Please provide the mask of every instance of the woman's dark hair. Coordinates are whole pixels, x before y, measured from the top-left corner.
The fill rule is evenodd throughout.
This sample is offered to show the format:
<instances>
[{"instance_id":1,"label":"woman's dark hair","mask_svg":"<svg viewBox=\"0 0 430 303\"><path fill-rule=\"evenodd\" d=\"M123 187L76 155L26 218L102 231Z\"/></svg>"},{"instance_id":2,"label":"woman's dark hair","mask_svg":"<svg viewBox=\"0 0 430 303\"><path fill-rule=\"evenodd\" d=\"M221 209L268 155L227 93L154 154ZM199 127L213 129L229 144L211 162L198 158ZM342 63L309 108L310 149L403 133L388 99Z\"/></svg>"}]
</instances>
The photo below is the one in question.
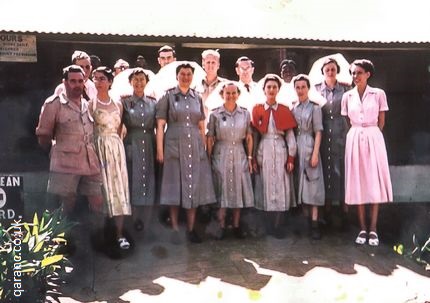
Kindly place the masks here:
<instances>
[{"instance_id":1,"label":"woman's dark hair","mask_svg":"<svg viewBox=\"0 0 430 303\"><path fill-rule=\"evenodd\" d=\"M145 74L146 82L149 82L149 77L148 75L143 68L139 67L135 67L137 68L133 68L129 76L128 77L130 83L132 79L135 75L143 74L144 76Z\"/></svg>"},{"instance_id":2,"label":"woman's dark hair","mask_svg":"<svg viewBox=\"0 0 430 303\"><path fill-rule=\"evenodd\" d=\"M355 64L355 66L359 66L365 70L365 71L370 73L370 75L369 79L374 75L375 69L374 65L370 60L366 59L357 59L353 61L350 68L350 72L351 74L351 69Z\"/></svg>"},{"instance_id":3,"label":"woman's dark hair","mask_svg":"<svg viewBox=\"0 0 430 303\"><path fill-rule=\"evenodd\" d=\"M108 81L112 82L114 77L111 69L105 66L101 66L92 71L92 75L94 78L95 73L98 72L102 73L107 77Z\"/></svg>"},{"instance_id":4,"label":"woman's dark hair","mask_svg":"<svg viewBox=\"0 0 430 303\"><path fill-rule=\"evenodd\" d=\"M268 74L264 77L263 84L263 90L264 90L266 85L268 81L273 81L277 82L279 88L281 88L282 84L282 79L278 76L275 74Z\"/></svg>"},{"instance_id":5,"label":"woman's dark hair","mask_svg":"<svg viewBox=\"0 0 430 303\"><path fill-rule=\"evenodd\" d=\"M179 64L176 68L176 76L178 75L180 70L183 68L187 68L191 69L193 74L194 74L194 72L195 68L189 63L181 63L183 64Z\"/></svg>"},{"instance_id":6,"label":"woman's dark hair","mask_svg":"<svg viewBox=\"0 0 430 303\"><path fill-rule=\"evenodd\" d=\"M308 76L304 74L300 74L298 75L293 78L293 82L294 86L297 81L305 81L307 83L307 87L310 88L310 81Z\"/></svg>"},{"instance_id":7,"label":"woman's dark hair","mask_svg":"<svg viewBox=\"0 0 430 303\"><path fill-rule=\"evenodd\" d=\"M220 93L221 97L223 96L224 89L228 86L234 85L234 87L235 85L239 96L241 92L241 91L237 83L238 82L231 81L227 81L220 84L222 85L221 89L219 93Z\"/></svg>"},{"instance_id":8,"label":"woman's dark hair","mask_svg":"<svg viewBox=\"0 0 430 303\"><path fill-rule=\"evenodd\" d=\"M335 60L337 59L331 58L326 58L323 63L322 67L321 68L321 73L324 74L323 70L325 66L331 63L334 63L336 65L337 71L337 75L340 71L340 67L337 61Z\"/></svg>"}]
</instances>

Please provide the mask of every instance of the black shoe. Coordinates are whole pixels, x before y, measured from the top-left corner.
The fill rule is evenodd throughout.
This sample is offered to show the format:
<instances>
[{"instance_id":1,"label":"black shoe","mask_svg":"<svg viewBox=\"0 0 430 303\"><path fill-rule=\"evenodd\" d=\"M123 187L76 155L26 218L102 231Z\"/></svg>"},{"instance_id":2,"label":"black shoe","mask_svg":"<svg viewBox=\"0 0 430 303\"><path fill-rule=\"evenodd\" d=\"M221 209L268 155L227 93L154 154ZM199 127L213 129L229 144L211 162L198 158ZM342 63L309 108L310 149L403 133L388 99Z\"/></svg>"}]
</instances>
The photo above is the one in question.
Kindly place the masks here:
<instances>
[{"instance_id":1,"label":"black shoe","mask_svg":"<svg viewBox=\"0 0 430 303\"><path fill-rule=\"evenodd\" d=\"M202 240L195 231L196 230L192 230L192 231L187 232L187 238L189 242L194 243L201 243L202 241Z\"/></svg>"},{"instance_id":2,"label":"black shoe","mask_svg":"<svg viewBox=\"0 0 430 303\"><path fill-rule=\"evenodd\" d=\"M137 231L143 231L144 227L144 224L142 220L140 219L136 219L134 223L134 229Z\"/></svg>"},{"instance_id":3,"label":"black shoe","mask_svg":"<svg viewBox=\"0 0 430 303\"><path fill-rule=\"evenodd\" d=\"M314 240L320 240L321 238L321 233L318 225L318 221L312 221L311 226L311 238Z\"/></svg>"},{"instance_id":4,"label":"black shoe","mask_svg":"<svg viewBox=\"0 0 430 303\"><path fill-rule=\"evenodd\" d=\"M220 228L220 229L218 233L215 237L216 240L223 240L225 237L226 233L226 229L224 228Z\"/></svg>"},{"instance_id":5,"label":"black shoe","mask_svg":"<svg viewBox=\"0 0 430 303\"><path fill-rule=\"evenodd\" d=\"M238 227L233 228L233 233L235 237L235 238L240 239L244 239L246 236L244 232L243 231L240 226Z\"/></svg>"}]
</instances>

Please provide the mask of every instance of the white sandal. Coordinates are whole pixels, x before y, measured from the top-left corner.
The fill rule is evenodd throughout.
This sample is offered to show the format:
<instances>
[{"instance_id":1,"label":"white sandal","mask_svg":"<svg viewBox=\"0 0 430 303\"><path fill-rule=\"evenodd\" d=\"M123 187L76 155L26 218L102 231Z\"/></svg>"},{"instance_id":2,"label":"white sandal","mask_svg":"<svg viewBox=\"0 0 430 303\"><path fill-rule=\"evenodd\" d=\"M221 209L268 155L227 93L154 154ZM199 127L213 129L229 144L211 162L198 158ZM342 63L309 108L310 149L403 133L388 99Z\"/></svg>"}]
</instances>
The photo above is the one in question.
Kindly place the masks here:
<instances>
[{"instance_id":1,"label":"white sandal","mask_svg":"<svg viewBox=\"0 0 430 303\"><path fill-rule=\"evenodd\" d=\"M120 248L126 250L130 248L130 244L126 238L124 237L120 237L122 238L118 238L118 243Z\"/></svg>"},{"instance_id":2,"label":"white sandal","mask_svg":"<svg viewBox=\"0 0 430 303\"><path fill-rule=\"evenodd\" d=\"M367 239L367 231L363 230L361 230L358 235L355 241L356 244L358 244L362 245L366 243Z\"/></svg>"},{"instance_id":3,"label":"white sandal","mask_svg":"<svg viewBox=\"0 0 430 303\"><path fill-rule=\"evenodd\" d=\"M368 242L370 246L378 246L379 244L379 239L377 233L373 231L372 231L369 233L369 238ZM373 236L373 238L370 237L371 236Z\"/></svg>"}]
</instances>

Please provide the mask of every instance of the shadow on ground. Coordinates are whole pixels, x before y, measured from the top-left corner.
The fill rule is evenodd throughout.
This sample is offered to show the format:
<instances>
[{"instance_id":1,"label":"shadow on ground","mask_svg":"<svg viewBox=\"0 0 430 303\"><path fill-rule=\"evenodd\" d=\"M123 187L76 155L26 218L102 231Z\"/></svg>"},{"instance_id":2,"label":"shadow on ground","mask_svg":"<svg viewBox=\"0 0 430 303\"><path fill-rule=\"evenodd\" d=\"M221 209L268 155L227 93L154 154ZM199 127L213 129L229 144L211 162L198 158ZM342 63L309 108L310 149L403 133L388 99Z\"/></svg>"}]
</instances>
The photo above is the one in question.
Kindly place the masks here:
<instances>
[{"instance_id":1,"label":"shadow on ground","mask_svg":"<svg viewBox=\"0 0 430 303\"><path fill-rule=\"evenodd\" d=\"M415 204L397 204L385 205L381 208L379 230L381 245L376 247L354 245L354 240L358 230L353 209L350 213L350 229L342 232L336 225L325 229L321 241L313 241L308 237L306 220L298 213L288 216L284 227L287 235L285 239L277 239L254 230L261 223L256 211L245 214L250 233L254 229L253 235L241 241L231 237L221 241L212 239L212 231L217 227L213 221L198 226L199 233L205 236L203 244L187 244L184 237L182 245L170 244L170 231L166 226L156 223L151 231L147 228L144 232L131 232L134 244L130 252L114 259L111 254L95 251L87 240L85 222L80 227L80 243L76 252L71 258L75 268L64 286L64 302L169 302L175 298L177 302L212 302L227 302L235 296L235 303L248 301L269 302L315 302L315 298L322 302L373 302L377 294L385 294L377 302L425 302L430 299L430 272L411 260L396 254L392 246L402 242L407 247L412 247L412 233L423 237L430 229L430 208L428 203ZM275 294L283 300L274 299Z\"/></svg>"}]
</instances>

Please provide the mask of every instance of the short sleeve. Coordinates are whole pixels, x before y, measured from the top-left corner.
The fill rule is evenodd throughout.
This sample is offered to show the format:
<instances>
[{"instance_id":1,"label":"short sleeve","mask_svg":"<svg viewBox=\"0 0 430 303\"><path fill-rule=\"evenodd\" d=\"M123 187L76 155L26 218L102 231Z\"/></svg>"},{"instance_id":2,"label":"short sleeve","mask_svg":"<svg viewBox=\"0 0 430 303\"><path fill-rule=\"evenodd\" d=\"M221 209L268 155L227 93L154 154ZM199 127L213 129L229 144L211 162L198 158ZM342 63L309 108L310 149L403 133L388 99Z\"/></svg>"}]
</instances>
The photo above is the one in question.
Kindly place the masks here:
<instances>
[{"instance_id":1,"label":"short sleeve","mask_svg":"<svg viewBox=\"0 0 430 303\"><path fill-rule=\"evenodd\" d=\"M312 118L313 128L314 132L321 131L323 130L322 117L322 111L320 106L318 105L314 105L313 108Z\"/></svg>"},{"instance_id":2,"label":"short sleeve","mask_svg":"<svg viewBox=\"0 0 430 303\"><path fill-rule=\"evenodd\" d=\"M346 116L348 116L348 97L347 93L344 93L342 97L341 104L341 115Z\"/></svg>"},{"instance_id":3,"label":"short sleeve","mask_svg":"<svg viewBox=\"0 0 430 303\"><path fill-rule=\"evenodd\" d=\"M61 103L53 101L55 102L45 102L41 109L41 112L39 117L39 121L35 132L37 136L48 136L52 138L53 139L57 113L60 105L60 104Z\"/></svg>"},{"instance_id":4,"label":"short sleeve","mask_svg":"<svg viewBox=\"0 0 430 303\"><path fill-rule=\"evenodd\" d=\"M156 119L162 119L167 120L169 102L168 93L166 92L160 99L157 103L156 106Z\"/></svg>"},{"instance_id":5,"label":"short sleeve","mask_svg":"<svg viewBox=\"0 0 430 303\"><path fill-rule=\"evenodd\" d=\"M207 127L208 133L207 131L207 136L211 137L215 137L215 130L216 118L214 112L212 112L209 117L209 122L208 122Z\"/></svg>"},{"instance_id":6,"label":"short sleeve","mask_svg":"<svg viewBox=\"0 0 430 303\"><path fill-rule=\"evenodd\" d=\"M389 110L388 106L387 99L385 92L383 90L379 90L378 95L378 99L379 111L387 111Z\"/></svg>"}]
</instances>

